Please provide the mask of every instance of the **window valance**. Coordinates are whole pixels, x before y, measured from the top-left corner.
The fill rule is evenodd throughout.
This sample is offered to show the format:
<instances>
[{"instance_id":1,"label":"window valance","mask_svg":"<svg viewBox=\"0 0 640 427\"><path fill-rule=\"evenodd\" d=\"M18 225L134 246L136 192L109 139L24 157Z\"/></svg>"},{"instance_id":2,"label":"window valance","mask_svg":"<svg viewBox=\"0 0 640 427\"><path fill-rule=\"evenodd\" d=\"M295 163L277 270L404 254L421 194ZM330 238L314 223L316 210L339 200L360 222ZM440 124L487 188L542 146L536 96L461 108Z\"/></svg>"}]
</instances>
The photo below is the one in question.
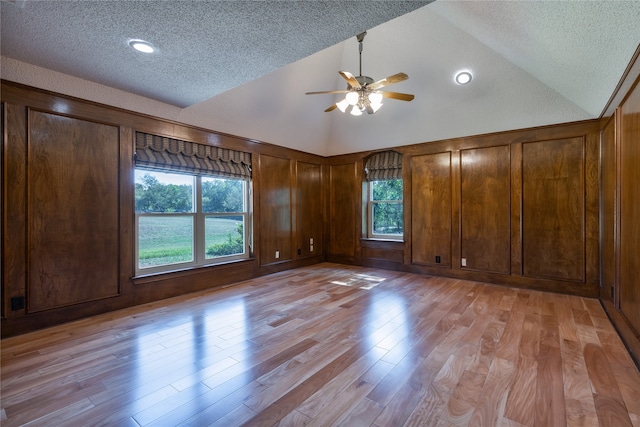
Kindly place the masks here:
<instances>
[{"instance_id":1,"label":"window valance","mask_svg":"<svg viewBox=\"0 0 640 427\"><path fill-rule=\"evenodd\" d=\"M385 151L373 155L366 161L365 168L366 177L368 181L376 181L385 180L402 179L402 154L394 151Z\"/></svg>"},{"instance_id":2,"label":"window valance","mask_svg":"<svg viewBox=\"0 0 640 427\"><path fill-rule=\"evenodd\" d=\"M244 152L169 138L140 132L136 132L136 142L135 165L139 167L144 167L159 170L178 172L186 172L203 175L231 177L247 179L251 179L251 153Z\"/></svg>"}]
</instances>

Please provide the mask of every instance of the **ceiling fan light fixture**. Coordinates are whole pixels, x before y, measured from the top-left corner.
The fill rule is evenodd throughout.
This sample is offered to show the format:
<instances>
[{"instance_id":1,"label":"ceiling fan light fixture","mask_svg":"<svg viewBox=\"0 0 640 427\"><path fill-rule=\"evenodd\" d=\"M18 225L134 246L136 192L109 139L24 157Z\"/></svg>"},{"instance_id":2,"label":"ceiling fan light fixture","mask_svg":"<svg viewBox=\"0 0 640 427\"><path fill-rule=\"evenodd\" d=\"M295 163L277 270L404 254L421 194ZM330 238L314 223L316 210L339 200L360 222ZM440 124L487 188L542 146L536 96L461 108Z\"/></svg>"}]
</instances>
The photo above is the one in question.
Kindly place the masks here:
<instances>
[{"instance_id":1,"label":"ceiling fan light fixture","mask_svg":"<svg viewBox=\"0 0 640 427\"><path fill-rule=\"evenodd\" d=\"M353 116L361 116L365 110L368 114L373 114L381 108L383 98L388 98L405 101L410 101L414 99L414 95L403 93L385 91L380 91L380 89L389 85L397 83L408 79L408 75L402 72L394 74L377 81L375 81L370 77L362 75L362 60L363 40L366 32L357 35L357 38L359 43L360 65L359 69L360 73L357 77L347 71L339 71L340 76L349 84L345 90L338 90L306 92L307 95L322 94L346 94L344 99L337 102L325 110L326 113L338 109L344 114L348 109Z\"/></svg>"},{"instance_id":2,"label":"ceiling fan light fixture","mask_svg":"<svg viewBox=\"0 0 640 427\"><path fill-rule=\"evenodd\" d=\"M344 113L349 105L350 105L348 101L345 99L342 100L335 104L339 110Z\"/></svg>"},{"instance_id":3,"label":"ceiling fan light fixture","mask_svg":"<svg viewBox=\"0 0 640 427\"><path fill-rule=\"evenodd\" d=\"M457 85L465 85L472 81L473 76L471 72L467 70L464 70L457 72L454 79Z\"/></svg>"},{"instance_id":4,"label":"ceiling fan light fixture","mask_svg":"<svg viewBox=\"0 0 640 427\"><path fill-rule=\"evenodd\" d=\"M347 93L345 97L345 100L349 103L347 104L354 105L354 106L358 103L359 99L359 95L358 92L354 91L350 91L352 92Z\"/></svg>"},{"instance_id":5,"label":"ceiling fan light fixture","mask_svg":"<svg viewBox=\"0 0 640 427\"><path fill-rule=\"evenodd\" d=\"M374 114L376 112L381 108L382 104L383 106L382 102L371 102L370 105L371 108Z\"/></svg>"},{"instance_id":6,"label":"ceiling fan light fixture","mask_svg":"<svg viewBox=\"0 0 640 427\"><path fill-rule=\"evenodd\" d=\"M369 92L368 98L371 104L381 104L382 98L383 100L383 96L381 93L377 92L371 92L370 94Z\"/></svg>"}]
</instances>

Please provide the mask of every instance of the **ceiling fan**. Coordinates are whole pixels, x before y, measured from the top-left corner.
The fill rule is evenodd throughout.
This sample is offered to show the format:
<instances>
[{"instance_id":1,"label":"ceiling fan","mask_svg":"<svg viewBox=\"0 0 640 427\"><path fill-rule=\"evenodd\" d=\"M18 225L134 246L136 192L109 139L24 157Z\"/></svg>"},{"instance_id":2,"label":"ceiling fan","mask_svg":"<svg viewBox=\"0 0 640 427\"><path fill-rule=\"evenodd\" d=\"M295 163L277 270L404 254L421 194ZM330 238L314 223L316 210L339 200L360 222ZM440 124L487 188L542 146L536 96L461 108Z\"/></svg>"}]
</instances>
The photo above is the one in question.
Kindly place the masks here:
<instances>
[{"instance_id":1,"label":"ceiling fan","mask_svg":"<svg viewBox=\"0 0 640 427\"><path fill-rule=\"evenodd\" d=\"M360 71L359 76L354 76L347 71L339 71L339 74L347 81L348 85L346 90L321 91L317 92L307 92L306 95L321 94L346 94L344 99L326 109L325 112L329 112L337 108L344 113L351 106L351 114L357 116L361 115L365 111L369 114L373 114L381 108L382 104L382 99L387 98L405 101L410 101L414 99L414 95L402 93L385 91L379 90L384 87L408 79L408 75L404 73L398 73L374 82L374 80L370 77L362 75L362 61L363 41L366 34L366 31L357 35L357 39L359 43L359 63Z\"/></svg>"}]
</instances>

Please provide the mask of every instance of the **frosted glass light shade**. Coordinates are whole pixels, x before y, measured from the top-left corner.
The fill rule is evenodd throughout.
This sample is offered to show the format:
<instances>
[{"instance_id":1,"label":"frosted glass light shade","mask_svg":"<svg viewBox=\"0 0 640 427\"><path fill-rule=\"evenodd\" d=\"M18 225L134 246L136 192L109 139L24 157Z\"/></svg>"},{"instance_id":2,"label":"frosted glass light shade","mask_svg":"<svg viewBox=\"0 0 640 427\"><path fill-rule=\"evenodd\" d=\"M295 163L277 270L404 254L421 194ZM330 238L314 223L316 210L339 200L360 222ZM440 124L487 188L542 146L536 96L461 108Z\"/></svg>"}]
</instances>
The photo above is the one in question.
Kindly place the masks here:
<instances>
[{"instance_id":1,"label":"frosted glass light shade","mask_svg":"<svg viewBox=\"0 0 640 427\"><path fill-rule=\"evenodd\" d=\"M357 92L353 91L348 93L347 93L345 98L347 102L351 105L355 105L357 104L359 99L359 95Z\"/></svg>"},{"instance_id":2,"label":"frosted glass light shade","mask_svg":"<svg viewBox=\"0 0 640 427\"><path fill-rule=\"evenodd\" d=\"M383 96L381 93L377 92L371 92L368 96L369 100L373 106L373 104L380 104L382 104L381 103Z\"/></svg>"},{"instance_id":3,"label":"frosted glass light shade","mask_svg":"<svg viewBox=\"0 0 640 427\"><path fill-rule=\"evenodd\" d=\"M344 113L349 105L350 105L348 101L345 99L344 99L337 103L336 104L337 108L342 112Z\"/></svg>"},{"instance_id":4,"label":"frosted glass light shade","mask_svg":"<svg viewBox=\"0 0 640 427\"><path fill-rule=\"evenodd\" d=\"M357 105L354 105L351 110L351 114L355 116L359 116L362 115L362 111L359 109Z\"/></svg>"}]
</instances>

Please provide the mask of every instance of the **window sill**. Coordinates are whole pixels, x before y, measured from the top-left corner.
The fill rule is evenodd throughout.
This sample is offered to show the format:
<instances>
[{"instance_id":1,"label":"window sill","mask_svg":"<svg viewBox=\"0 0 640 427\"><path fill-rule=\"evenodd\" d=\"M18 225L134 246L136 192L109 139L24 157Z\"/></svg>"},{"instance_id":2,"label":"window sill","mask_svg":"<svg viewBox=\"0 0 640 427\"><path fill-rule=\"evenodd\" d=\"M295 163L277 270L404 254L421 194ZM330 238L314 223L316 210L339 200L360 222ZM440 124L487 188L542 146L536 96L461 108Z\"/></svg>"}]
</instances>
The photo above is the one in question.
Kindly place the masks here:
<instances>
[{"instance_id":1,"label":"window sill","mask_svg":"<svg viewBox=\"0 0 640 427\"><path fill-rule=\"evenodd\" d=\"M367 238L362 238L359 240L363 241L380 242L399 243L404 243L404 240L402 239L381 238L376 238L366 237Z\"/></svg>"},{"instance_id":2,"label":"window sill","mask_svg":"<svg viewBox=\"0 0 640 427\"><path fill-rule=\"evenodd\" d=\"M240 266L245 263L249 264L254 262L255 258L251 257L246 259L235 260L200 266L186 268L140 275L134 276L132 278L134 285L149 283L169 279L175 277L181 277L190 275L203 273L207 270L212 270L224 268Z\"/></svg>"}]
</instances>

